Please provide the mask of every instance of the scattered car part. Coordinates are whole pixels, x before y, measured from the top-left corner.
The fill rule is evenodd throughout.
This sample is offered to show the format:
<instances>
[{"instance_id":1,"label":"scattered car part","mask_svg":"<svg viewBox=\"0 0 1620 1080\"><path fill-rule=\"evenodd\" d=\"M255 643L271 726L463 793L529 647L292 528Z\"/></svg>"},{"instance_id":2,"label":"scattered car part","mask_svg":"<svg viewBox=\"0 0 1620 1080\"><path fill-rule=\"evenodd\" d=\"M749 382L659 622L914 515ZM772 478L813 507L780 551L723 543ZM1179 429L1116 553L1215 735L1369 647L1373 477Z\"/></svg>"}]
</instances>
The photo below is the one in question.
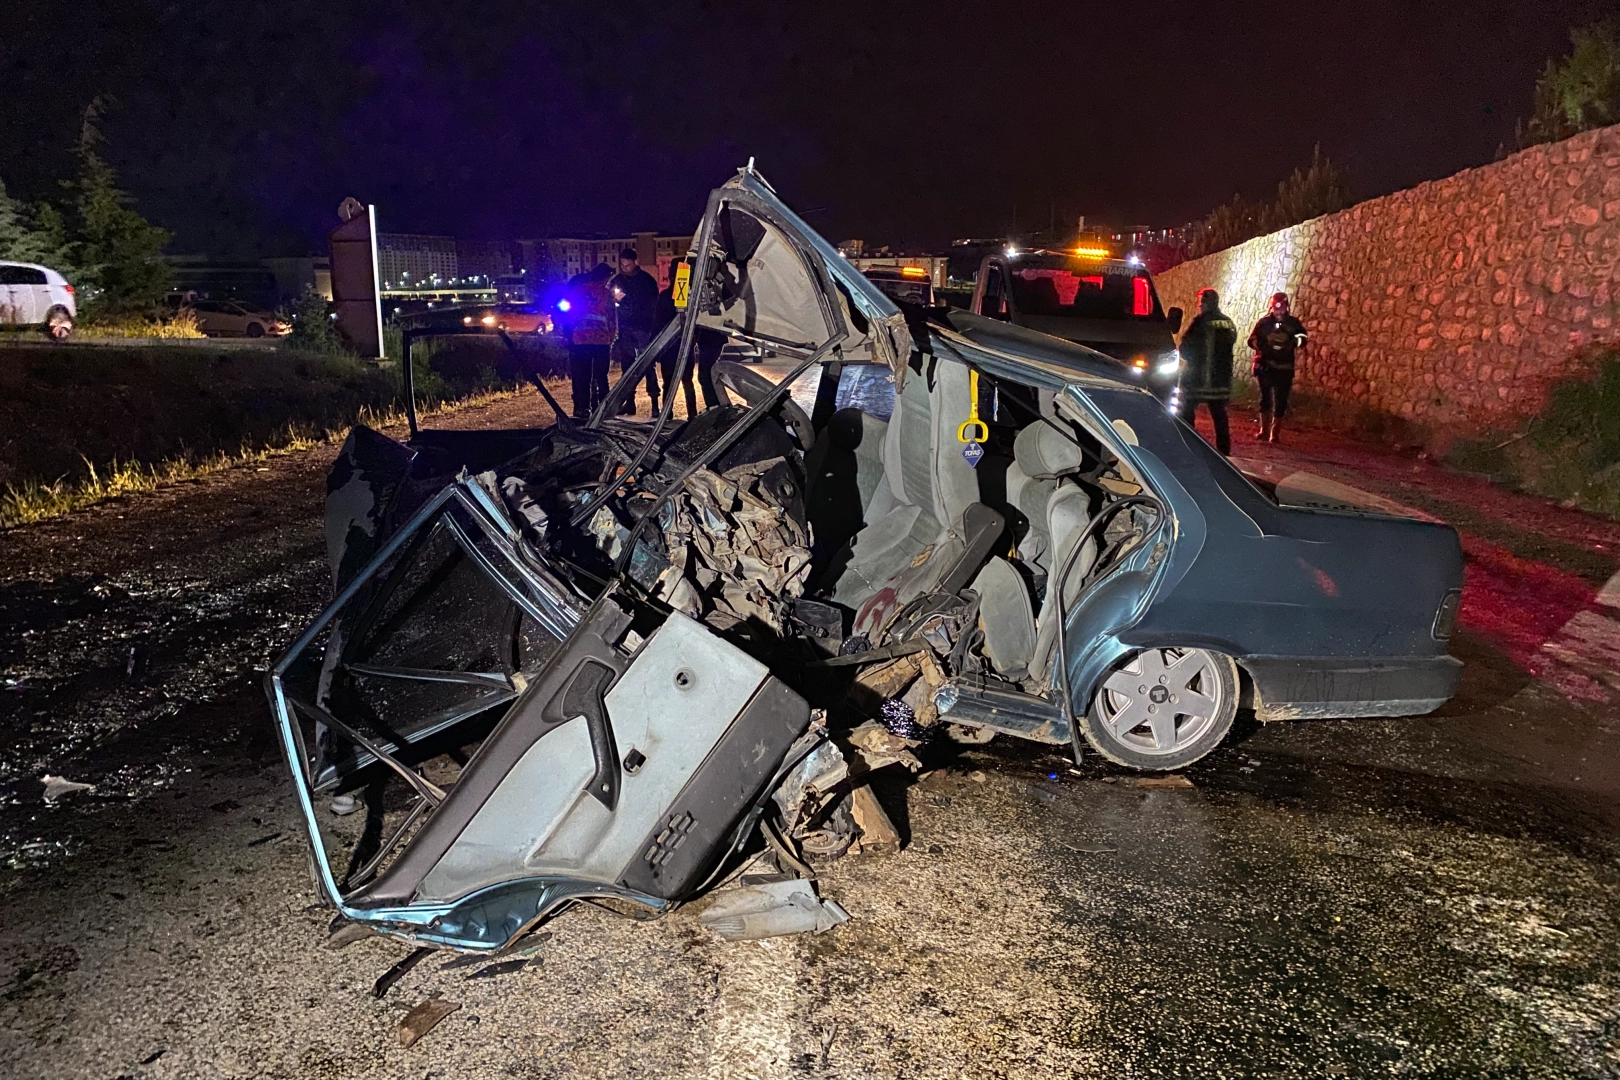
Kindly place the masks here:
<instances>
[{"instance_id":1,"label":"scattered car part","mask_svg":"<svg viewBox=\"0 0 1620 1080\"><path fill-rule=\"evenodd\" d=\"M849 916L836 902L818 897L811 882L801 879L782 881L741 887L719 893L711 904L699 915L699 922L726 940L752 940L808 932L823 933L848 920Z\"/></svg>"},{"instance_id":2,"label":"scattered car part","mask_svg":"<svg viewBox=\"0 0 1620 1080\"><path fill-rule=\"evenodd\" d=\"M444 1019L461 1007L459 1003L448 1001L442 998L430 998L411 1009L401 1021L398 1027L398 1036L401 1047L407 1048L413 1045L426 1035Z\"/></svg>"}]
</instances>

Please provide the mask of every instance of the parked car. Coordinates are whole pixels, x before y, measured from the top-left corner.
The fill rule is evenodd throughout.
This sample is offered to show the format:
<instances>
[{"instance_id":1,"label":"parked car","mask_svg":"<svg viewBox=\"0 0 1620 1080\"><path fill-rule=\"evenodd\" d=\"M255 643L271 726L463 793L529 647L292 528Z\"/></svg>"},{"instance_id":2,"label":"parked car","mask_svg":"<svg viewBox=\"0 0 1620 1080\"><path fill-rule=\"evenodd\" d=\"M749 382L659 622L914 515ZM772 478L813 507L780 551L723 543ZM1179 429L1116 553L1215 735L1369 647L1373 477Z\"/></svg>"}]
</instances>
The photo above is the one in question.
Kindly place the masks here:
<instances>
[{"instance_id":1,"label":"parked car","mask_svg":"<svg viewBox=\"0 0 1620 1080\"><path fill-rule=\"evenodd\" d=\"M550 334L554 328L553 320L550 315L539 309L539 305L524 302L466 306L460 309L463 313L461 319L463 327L479 327L491 330L515 333Z\"/></svg>"},{"instance_id":2,"label":"parked car","mask_svg":"<svg viewBox=\"0 0 1620 1080\"><path fill-rule=\"evenodd\" d=\"M60 273L42 265L18 262L0 261L0 325L39 327L53 340L64 341L70 336L74 328L76 316L75 290Z\"/></svg>"},{"instance_id":3,"label":"parked car","mask_svg":"<svg viewBox=\"0 0 1620 1080\"><path fill-rule=\"evenodd\" d=\"M199 329L208 336L263 338L267 336L278 337L290 333L291 326L270 313L250 308L235 301L197 300L190 305Z\"/></svg>"},{"instance_id":4,"label":"parked car","mask_svg":"<svg viewBox=\"0 0 1620 1080\"><path fill-rule=\"evenodd\" d=\"M921 267L885 267L868 267L862 274L889 298L930 307L934 305L934 292L927 270Z\"/></svg>"},{"instance_id":5,"label":"parked car","mask_svg":"<svg viewBox=\"0 0 1620 1080\"><path fill-rule=\"evenodd\" d=\"M1005 733L1148 770L1179 769L1213 751L1244 707L1261 720L1419 714L1453 695L1462 665L1447 653L1463 579L1458 534L1435 522L1284 506L1248 481L1109 356L1027 327L962 311L900 309L746 170L711 195L697 241L690 302L636 361L590 419L500 432L413 429L403 445L364 426L353 429L327 483L327 530L337 596L267 673L267 693L310 839L319 886L346 920L423 945L498 951L566 904L588 898L661 913L704 890L760 828L787 868L848 847L863 777L942 727L965 739ZM772 348L798 364L779 384L736 362L718 361L714 378L737 399L686 419L622 420L618 403L656 359L701 328ZM357 792L369 807L350 827L316 811L317 799ZM889 388L889 415L841 404L851 385ZM820 393L808 412L788 395L790 385L821 364Z\"/></svg>"},{"instance_id":6,"label":"parked car","mask_svg":"<svg viewBox=\"0 0 1620 1080\"><path fill-rule=\"evenodd\" d=\"M1119 360L1131 375L1176 409L1181 363L1174 336L1180 330L1183 314L1179 308L1163 311L1148 269L1137 260L1117 257L1103 248L1019 250L1011 247L982 259L971 306L972 312L1084 345Z\"/></svg>"}]
</instances>

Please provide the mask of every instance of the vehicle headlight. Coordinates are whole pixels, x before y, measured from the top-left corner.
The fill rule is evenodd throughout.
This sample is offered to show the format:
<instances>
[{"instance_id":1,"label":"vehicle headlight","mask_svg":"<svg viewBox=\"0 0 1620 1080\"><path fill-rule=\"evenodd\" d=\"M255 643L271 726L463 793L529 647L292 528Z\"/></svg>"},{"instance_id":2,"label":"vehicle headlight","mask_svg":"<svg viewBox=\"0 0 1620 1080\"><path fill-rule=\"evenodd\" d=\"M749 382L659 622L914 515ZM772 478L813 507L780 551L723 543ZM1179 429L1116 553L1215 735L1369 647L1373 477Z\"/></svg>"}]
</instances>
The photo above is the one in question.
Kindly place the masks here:
<instances>
[{"instance_id":1,"label":"vehicle headlight","mask_svg":"<svg viewBox=\"0 0 1620 1080\"><path fill-rule=\"evenodd\" d=\"M1155 370L1158 375L1165 376L1170 376L1178 374L1181 368L1182 361L1178 350L1173 350L1161 358Z\"/></svg>"}]
</instances>

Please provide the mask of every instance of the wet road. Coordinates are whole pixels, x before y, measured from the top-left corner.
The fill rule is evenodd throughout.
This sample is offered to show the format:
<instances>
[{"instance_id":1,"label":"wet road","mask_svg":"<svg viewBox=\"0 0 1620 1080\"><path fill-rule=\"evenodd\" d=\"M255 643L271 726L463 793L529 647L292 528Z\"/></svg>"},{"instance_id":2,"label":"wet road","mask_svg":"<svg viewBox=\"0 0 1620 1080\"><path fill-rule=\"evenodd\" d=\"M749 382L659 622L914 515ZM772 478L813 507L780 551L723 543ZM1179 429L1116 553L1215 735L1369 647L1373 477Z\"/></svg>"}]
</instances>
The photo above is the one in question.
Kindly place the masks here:
<instances>
[{"instance_id":1,"label":"wet road","mask_svg":"<svg viewBox=\"0 0 1620 1080\"><path fill-rule=\"evenodd\" d=\"M692 907L650 924L583 909L559 917L521 970L487 978L432 956L376 1000L370 986L406 950L374 939L331 952L254 672L324 599L324 554L316 516L327 450L0 536L0 607L13 633L0 646L4 858L0 890L0 1076L525 1077L1620 1076L1620 707L1532 667L1484 609L1455 649L1468 663L1460 696L1432 718L1251 726L1190 772L1191 789L1139 789L1134 777L1089 759L1080 766L1026 744L928 748L923 778L893 777L882 794L910 841L900 854L853 857L825 867L820 886L853 920L823 936L728 944L700 929ZM1537 550L1535 564L1588 583L1588 601L1611 567L1559 519L1544 530L1573 551ZM400 1049L393 1028L409 1006L436 993L462 1006L416 1047ZM1521 552L1536 524L1507 508L1485 515L1496 547ZM99 786L45 808L37 777L46 770ZM494 423L532 404L520 400L458 422ZM1396 482L1364 464L1350 471L1369 488Z\"/></svg>"}]
</instances>

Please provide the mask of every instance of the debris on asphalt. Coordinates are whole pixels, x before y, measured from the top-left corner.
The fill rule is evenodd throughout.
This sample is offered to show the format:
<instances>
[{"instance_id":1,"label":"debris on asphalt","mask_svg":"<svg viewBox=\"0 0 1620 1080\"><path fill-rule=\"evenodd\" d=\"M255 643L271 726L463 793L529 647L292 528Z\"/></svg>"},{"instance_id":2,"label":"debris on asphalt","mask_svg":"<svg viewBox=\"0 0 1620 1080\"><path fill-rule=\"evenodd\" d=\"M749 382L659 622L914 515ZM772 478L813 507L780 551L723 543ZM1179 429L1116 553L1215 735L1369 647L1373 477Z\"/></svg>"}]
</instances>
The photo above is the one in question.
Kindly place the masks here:
<instances>
[{"instance_id":1,"label":"debris on asphalt","mask_svg":"<svg viewBox=\"0 0 1620 1080\"><path fill-rule=\"evenodd\" d=\"M1108 854L1117 852L1117 847L1099 844L1070 844L1064 843L1064 847L1073 852L1085 854Z\"/></svg>"},{"instance_id":2,"label":"debris on asphalt","mask_svg":"<svg viewBox=\"0 0 1620 1080\"><path fill-rule=\"evenodd\" d=\"M1171 790L1192 789L1196 786L1185 776L1178 774L1169 774L1161 776L1142 776L1125 778L1122 782L1127 786L1144 790Z\"/></svg>"},{"instance_id":3,"label":"debris on asphalt","mask_svg":"<svg viewBox=\"0 0 1620 1080\"><path fill-rule=\"evenodd\" d=\"M265 845L279 838L284 833L277 831L255 839L248 842L246 846L251 848Z\"/></svg>"},{"instance_id":4,"label":"debris on asphalt","mask_svg":"<svg viewBox=\"0 0 1620 1080\"><path fill-rule=\"evenodd\" d=\"M340 950L354 942L373 935L373 931L364 924L350 922L332 932L328 938L325 946L330 950Z\"/></svg>"},{"instance_id":5,"label":"debris on asphalt","mask_svg":"<svg viewBox=\"0 0 1620 1080\"><path fill-rule=\"evenodd\" d=\"M847 742L856 752L856 756L863 767L862 771L871 772L896 763L902 763L914 773L921 769L921 761L911 752L913 744L875 720L861 724L848 735Z\"/></svg>"},{"instance_id":6,"label":"debris on asphalt","mask_svg":"<svg viewBox=\"0 0 1620 1080\"><path fill-rule=\"evenodd\" d=\"M1037 801L1045 805L1049 805L1055 802L1057 797L1055 793L1045 788L1035 785L1026 785L1026 789L1029 795Z\"/></svg>"},{"instance_id":7,"label":"debris on asphalt","mask_svg":"<svg viewBox=\"0 0 1620 1080\"><path fill-rule=\"evenodd\" d=\"M973 782L982 784L987 782L987 776L983 771L975 770L968 773L968 779Z\"/></svg>"},{"instance_id":8,"label":"debris on asphalt","mask_svg":"<svg viewBox=\"0 0 1620 1080\"><path fill-rule=\"evenodd\" d=\"M904 699L891 698L884 701L880 709L880 719L883 726L893 734L902 739L919 743L927 740L932 733L918 721L916 711Z\"/></svg>"},{"instance_id":9,"label":"debris on asphalt","mask_svg":"<svg viewBox=\"0 0 1620 1080\"><path fill-rule=\"evenodd\" d=\"M460 1008L460 1004L440 998L431 998L414 1007L401 1021L398 1028L398 1035L401 1046L407 1048L413 1045L428 1033L445 1018Z\"/></svg>"},{"instance_id":10,"label":"debris on asphalt","mask_svg":"<svg viewBox=\"0 0 1620 1080\"><path fill-rule=\"evenodd\" d=\"M855 841L859 851L882 854L899 852L901 842L899 834L888 815L884 810L869 785L861 785L851 791L851 812L860 834Z\"/></svg>"},{"instance_id":11,"label":"debris on asphalt","mask_svg":"<svg viewBox=\"0 0 1620 1080\"><path fill-rule=\"evenodd\" d=\"M521 970L531 962L529 957L519 957L489 964L468 975L467 979L492 978Z\"/></svg>"},{"instance_id":12,"label":"debris on asphalt","mask_svg":"<svg viewBox=\"0 0 1620 1080\"><path fill-rule=\"evenodd\" d=\"M373 997L379 999L385 996L389 989L402 977L435 950L428 948L418 948L393 965L376 980L371 991Z\"/></svg>"},{"instance_id":13,"label":"debris on asphalt","mask_svg":"<svg viewBox=\"0 0 1620 1080\"><path fill-rule=\"evenodd\" d=\"M95 785L71 781L63 777L46 774L41 777L41 782L44 787L44 802L48 805L54 805L65 796L81 792L91 792L95 791Z\"/></svg>"},{"instance_id":14,"label":"debris on asphalt","mask_svg":"<svg viewBox=\"0 0 1620 1080\"><path fill-rule=\"evenodd\" d=\"M849 916L835 901L818 898L811 883L801 878L785 881L744 887L719 894L714 902L699 915L699 922L726 940L752 940L809 932L822 933L847 921Z\"/></svg>"},{"instance_id":15,"label":"debris on asphalt","mask_svg":"<svg viewBox=\"0 0 1620 1080\"><path fill-rule=\"evenodd\" d=\"M360 805L357 799L351 795L344 794L336 796L330 801L330 811L337 816L346 816L358 810Z\"/></svg>"}]
</instances>

